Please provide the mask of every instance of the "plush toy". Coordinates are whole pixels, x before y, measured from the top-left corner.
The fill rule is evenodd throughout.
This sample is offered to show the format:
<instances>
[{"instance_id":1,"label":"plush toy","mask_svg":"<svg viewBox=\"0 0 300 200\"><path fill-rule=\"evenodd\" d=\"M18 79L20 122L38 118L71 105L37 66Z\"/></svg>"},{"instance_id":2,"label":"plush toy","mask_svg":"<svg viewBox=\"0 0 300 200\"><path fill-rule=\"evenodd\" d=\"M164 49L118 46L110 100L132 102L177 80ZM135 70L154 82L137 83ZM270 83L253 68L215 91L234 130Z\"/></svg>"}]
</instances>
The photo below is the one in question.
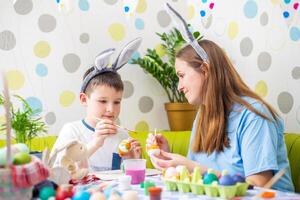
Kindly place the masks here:
<instances>
[{"instance_id":1,"label":"plush toy","mask_svg":"<svg viewBox=\"0 0 300 200\"><path fill-rule=\"evenodd\" d=\"M74 179L76 180L81 179L87 175L88 174L88 170L87 168L83 168L79 166L79 162L86 163L87 166L87 150L86 145L77 140L72 140L63 146L52 151L51 155L48 154L47 150L45 151L43 156L43 160L47 165L50 170L50 180L52 180L57 183L61 184L68 183L70 179ZM58 153L62 152L60 153L62 153L62 157L61 157L59 166L57 166L53 167L55 161Z\"/></svg>"},{"instance_id":2,"label":"plush toy","mask_svg":"<svg viewBox=\"0 0 300 200\"><path fill-rule=\"evenodd\" d=\"M61 159L61 166L67 169L71 175L71 178L74 179L81 179L87 175L88 173L88 169L86 168L80 168L79 166L79 162L83 162L87 163L87 150L86 145L78 141L73 141L68 144L64 151L64 154Z\"/></svg>"}]
</instances>

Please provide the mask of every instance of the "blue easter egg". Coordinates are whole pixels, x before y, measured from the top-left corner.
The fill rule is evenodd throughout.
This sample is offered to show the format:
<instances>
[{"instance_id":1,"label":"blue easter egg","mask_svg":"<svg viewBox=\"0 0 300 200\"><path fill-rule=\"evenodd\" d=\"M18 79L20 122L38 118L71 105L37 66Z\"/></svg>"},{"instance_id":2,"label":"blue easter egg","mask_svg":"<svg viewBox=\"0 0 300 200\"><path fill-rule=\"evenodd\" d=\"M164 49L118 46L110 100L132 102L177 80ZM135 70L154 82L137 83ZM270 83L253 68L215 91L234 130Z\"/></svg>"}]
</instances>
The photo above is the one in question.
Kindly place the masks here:
<instances>
[{"instance_id":1,"label":"blue easter egg","mask_svg":"<svg viewBox=\"0 0 300 200\"><path fill-rule=\"evenodd\" d=\"M235 183L239 183L237 182L244 183L245 182L245 178L242 176L238 174L237 174L232 177Z\"/></svg>"},{"instance_id":2,"label":"blue easter egg","mask_svg":"<svg viewBox=\"0 0 300 200\"><path fill-rule=\"evenodd\" d=\"M90 193L86 191L79 191L77 192L76 192L74 196L73 195L72 200L89 200L90 196Z\"/></svg>"},{"instance_id":3,"label":"blue easter egg","mask_svg":"<svg viewBox=\"0 0 300 200\"><path fill-rule=\"evenodd\" d=\"M225 186L234 185L236 183L231 176L227 174L228 175L221 176L221 178L219 180L219 184L222 185L227 185Z\"/></svg>"}]
</instances>

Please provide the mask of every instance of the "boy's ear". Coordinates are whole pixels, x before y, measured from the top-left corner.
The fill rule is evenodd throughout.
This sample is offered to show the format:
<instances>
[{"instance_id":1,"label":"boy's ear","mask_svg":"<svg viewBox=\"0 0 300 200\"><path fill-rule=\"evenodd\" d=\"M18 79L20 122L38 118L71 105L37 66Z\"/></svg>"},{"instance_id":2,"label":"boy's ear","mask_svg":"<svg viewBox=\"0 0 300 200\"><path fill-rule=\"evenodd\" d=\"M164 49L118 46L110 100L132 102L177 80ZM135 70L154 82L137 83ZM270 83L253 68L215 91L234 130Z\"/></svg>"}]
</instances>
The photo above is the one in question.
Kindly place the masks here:
<instances>
[{"instance_id":1,"label":"boy's ear","mask_svg":"<svg viewBox=\"0 0 300 200\"><path fill-rule=\"evenodd\" d=\"M87 98L88 98L87 94L83 93L82 91L79 96L80 100L80 103L85 106L87 105Z\"/></svg>"}]
</instances>

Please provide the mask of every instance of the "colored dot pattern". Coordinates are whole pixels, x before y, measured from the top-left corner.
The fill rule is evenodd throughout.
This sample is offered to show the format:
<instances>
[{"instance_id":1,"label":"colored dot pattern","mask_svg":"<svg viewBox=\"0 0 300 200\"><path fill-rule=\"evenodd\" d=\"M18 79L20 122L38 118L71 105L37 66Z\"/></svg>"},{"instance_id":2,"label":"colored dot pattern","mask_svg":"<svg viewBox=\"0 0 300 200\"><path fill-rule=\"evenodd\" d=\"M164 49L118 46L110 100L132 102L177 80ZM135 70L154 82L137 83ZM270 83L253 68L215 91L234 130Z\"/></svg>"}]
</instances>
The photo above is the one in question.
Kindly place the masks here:
<instances>
[{"instance_id":1,"label":"colored dot pattern","mask_svg":"<svg viewBox=\"0 0 300 200\"><path fill-rule=\"evenodd\" d=\"M36 65L36 70L35 70L37 75L41 77L44 77L48 75L48 69L46 65L41 63L40 63Z\"/></svg>"},{"instance_id":2,"label":"colored dot pattern","mask_svg":"<svg viewBox=\"0 0 300 200\"><path fill-rule=\"evenodd\" d=\"M258 7L256 1L252 0L249 0L245 3L244 8L244 13L246 17L250 19L254 18L257 14L258 10Z\"/></svg>"},{"instance_id":3,"label":"colored dot pattern","mask_svg":"<svg viewBox=\"0 0 300 200\"><path fill-rule=\"evenodd\" d=\"M48 56L50 54L51 50L51 48L48 42L46 41L41 41L37 42L34 46L34 50L33 50L35 55L40 58L44 58Z\"/></svg>"},{"instance_id":4,"label":"colored dot pattern","mask_svg":"<svg viewBox=\"0 0 300 200\"><path fill-rule=\"evenodd\" d=\"M38 24L39 29L43 32L49 32L53 31L56 27L56 20L52 15L44 14L39 17Z\"/></svg>"},{"instance_id":5,"label":"colored dot pattern","mask_svg":"<svg viewBox=\"0 0 300 200\"><path fill-rule=\"evenodd\" d=\"M126 33L124 25L123 25L119 23L115 23L111 24L108 28L108 31L112 39L116 41L120 41L124 39Z\"/></svg>"},{"instance_id":6,"label":"colored dot pattern","mask_svg":"<svg viewBox=\"0 0 300 200\"><path fill-rule=\"evenodd\" d=\"M63 65L66 71L70 73L73 73L77 71L80 66L81 62L81 61L78 55L71 53L70 54L66 54L63 58Z\"/></svg>"},{"instance_id":7,"label":"colored dot pattern","mask_svg":"<svg viewBox=\"0 0 300 200\"><path fill-rule=\"evenodd\" d=\"M1 24L0 39L1 69L5 69L9 87L13 94L21 94L33 108L38 109L48 126L51 133L58 133L64 123L84 116L84 108L76 101L79 91L83 74L93 62L93 58L100 52L107 48L116 47L116 55L112 55L112 62L122 46L131 39L138 36L143 37L143 43L139 50L132 55L128 65L120 70L124 85L122 108L126 113L121 112L117 124L121 121L123 126L140 131L151 131L155 128L167 130L168 126L163 105L167 98L163 90L152 77L136 65L131 64L133 58L143 57L147 48L154 48L163 59L167 58L166 52L155 32L166 32L173 27L172 21L162 4L155 1L145 0L124 1L110 0L95 1L87 0L72 1L68 4L62 0L58 2L47 2L28 0L14 0L13 2L7 1L0 5L5 11L0 13ZM297 54L300 50L299 1L293 0L271 0L267 3L257 0L233 1L217 1L213 0L185 1L172 0L170 3L181 12L193 29L201 32L205 39L213 40L225 50L246 83L250 83L254 91L269 102L283 115L286 121L286 129L300 132L300 95L296 92L300 81L300 58Z\"/></svg>"},{"instance_id":8,"label":"colored dot pattern","mask_svg":"<svg viewBox=\"0 0 300 200\"><path fill-rule=\"evenodd\" d=\"M6 30L0 33L0 49L3 50L8 51L13 49L16 45L16 39L14 35L11 31L7 30Z\"/></svg>"},{"instance_id":9,"label":"colored dot pattern","mask_svg":"<svg viewBox=\"0 0 300 200\"><path fill-rule=\"evenodd\" d=\"M22 88L24 86L25 78L22 72L18 70L11 70L6 73L6 77L8 82L8 88L11 90L18 90Z\"/></svg>"},{"instance_id":10,"label":"colored dot pattern","mask_svg":"<svg viewBox=\"0 0 300 200\"><path fill-rule=\"evenodd\" d=\"M63 91L60 95L59 102L61 106L65 107L69 107L74 102L76 95L75 96L74 92L68 91Z\"/></svg>"},{"instance_id":11,"label":"colored dot pattern","mask_svg":"<svg viewBox=\"0 0 300 200\"><path fill-rule=\"evenodd\" d=\"M29 97L25 99L26 101L34 112L36 114L40 114L43 110L43 106L41 100L36 97Z\"/></svg>"}]
</instances>

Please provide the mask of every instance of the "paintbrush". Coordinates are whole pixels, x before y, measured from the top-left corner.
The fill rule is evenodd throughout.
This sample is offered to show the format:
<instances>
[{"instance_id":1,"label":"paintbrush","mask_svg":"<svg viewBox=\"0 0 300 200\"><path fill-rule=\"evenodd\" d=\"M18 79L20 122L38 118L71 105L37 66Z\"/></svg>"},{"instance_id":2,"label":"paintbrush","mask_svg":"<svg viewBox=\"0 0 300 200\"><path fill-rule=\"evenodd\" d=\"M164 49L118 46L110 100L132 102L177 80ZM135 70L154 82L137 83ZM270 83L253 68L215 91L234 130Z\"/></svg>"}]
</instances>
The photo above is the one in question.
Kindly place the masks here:
<instances>
[{"instance_id":1,"label":"paintbrush","mask_svg":"<svg viewBox=\"0 0 300 200\"><path fill-rule=\"evenodd\" d=\"M115 126L119 128L128 132L132 132L137 133L136 131L132 130L129 129L116 124L114 124ZM96 117L94 117L96 120L101 121L101 119Z\"/></svg>"},{"instance_id":2,"label":"paintbrush","mask_svg":"<svg viewBox=\"0 0 300 200\"><path fill-rule=\"evenodd\" d=\"M286 170L284 167L283 169L282 169L273 176L262 188L263 189L270 189L281 177L285 174ZM261 196L262 193L260 191L260 193L252 197L251 199L254 199L252 200L256 199Z\"/></svg>"}]
</instances>

